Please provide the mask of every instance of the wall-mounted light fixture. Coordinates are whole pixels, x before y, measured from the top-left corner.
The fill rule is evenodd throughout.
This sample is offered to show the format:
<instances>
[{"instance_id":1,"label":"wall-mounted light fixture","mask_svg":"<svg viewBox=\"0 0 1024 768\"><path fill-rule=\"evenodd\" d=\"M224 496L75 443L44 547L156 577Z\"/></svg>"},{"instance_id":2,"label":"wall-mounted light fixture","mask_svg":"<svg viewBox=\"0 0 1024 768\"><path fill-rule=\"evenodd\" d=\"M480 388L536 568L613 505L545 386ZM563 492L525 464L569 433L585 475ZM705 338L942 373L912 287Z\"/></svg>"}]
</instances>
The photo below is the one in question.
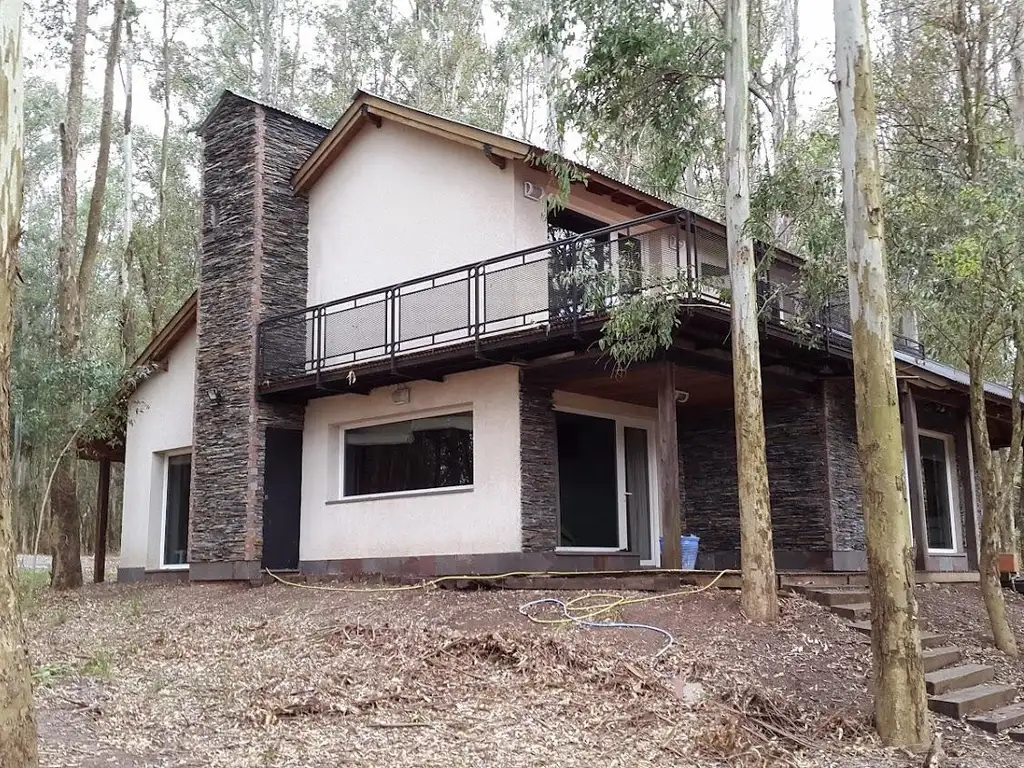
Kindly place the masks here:
<instances>
[{"instance_id":1,"label":"wall-mounted light fixture","mask_svg":"<svg viewBox=\"0 0 1024 768\"><path fill-rule=\"evenodd\" d=\"M222 400L222 396L218 389L214 388L207 389L207 396L211 404L216 405L220 404Z\"/></svg>"},{"instance_id":2,"label":"wall-mounted light fixture","mask_svg":"<svg viewBox=\"0 0 1024 768\"><path fill-rule=\"evenodd\" d=\"M682 390L675 390L676 399L677 403L682 404L688 402L690 392Z\"/></svg>"},{"instance_id":3,"label":"wall-mounted light fixture","mask_svg":"<svg viewBox=\"0 0 1024 768\"><path fill-rule=\"evenodd\" d=\"M411 392L408 386L403 384L398 386L392 391L391 398L394 404L404 405L410 403Z\"/></svg>"}]
</instances>

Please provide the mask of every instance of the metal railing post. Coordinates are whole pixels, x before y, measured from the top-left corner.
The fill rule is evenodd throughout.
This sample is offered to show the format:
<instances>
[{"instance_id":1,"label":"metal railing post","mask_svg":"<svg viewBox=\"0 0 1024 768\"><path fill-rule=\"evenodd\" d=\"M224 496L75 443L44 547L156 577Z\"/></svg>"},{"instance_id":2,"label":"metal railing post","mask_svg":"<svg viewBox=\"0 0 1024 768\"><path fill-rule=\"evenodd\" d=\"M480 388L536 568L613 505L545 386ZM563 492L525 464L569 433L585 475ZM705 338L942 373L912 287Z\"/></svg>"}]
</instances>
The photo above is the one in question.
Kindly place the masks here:
<instances>
[{"instance_id":1,"label":"metal railing post","mask_svg":"<svg viewBox=\"0 0 1024 768\"><path fill-rule=\"evenodd\" d=\"M471 270L471 274L470 278L473 288L473 303L471 308L472 330L473 335L477 352L479 352L479 342L481 330L481 326L483 322L482 311L482 307L486 306L486 297L482 296L483 280L481 279L482 267L476 264Z\"/></svg>"},{"instance_id":2,"label":"metal railing post","mask_svg":"<svg viewBox=\"0 0 1024 768\"><path fill-rule=\"evenodd\" d=\"M395 360L399 335L397 324L398 324L398 294L396 289L390 289L385 292L385 303L388 305L387 316L385 320L385 331L386 349L389 350L392 370L395 366ZM390 317L390 324L387 318Z\"/></svg>"}]
</instances>

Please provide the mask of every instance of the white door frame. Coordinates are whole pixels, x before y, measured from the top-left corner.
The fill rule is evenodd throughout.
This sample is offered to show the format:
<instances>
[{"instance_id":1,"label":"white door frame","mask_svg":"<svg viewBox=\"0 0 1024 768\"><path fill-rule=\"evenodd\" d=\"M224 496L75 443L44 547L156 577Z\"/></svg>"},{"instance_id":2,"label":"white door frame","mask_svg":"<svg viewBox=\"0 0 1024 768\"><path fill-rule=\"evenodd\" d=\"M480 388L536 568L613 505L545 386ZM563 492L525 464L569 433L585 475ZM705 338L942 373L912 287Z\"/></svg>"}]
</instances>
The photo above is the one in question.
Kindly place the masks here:
<instances>
[{"instance_id":1,"label":"white door frame","mask_svg":"<svg viewBox=\"0 0 1024 768\"><path fill-rule=\"evenodd\" d=\"M170 459L174 457L188 455L190 456L190 466L193 449L189 447L167 451L162 454L162 487L160 523L159 566L161 570L183 570L189 568L189 562L181 563L169 564L165 562L165 553L167 518L167 503L169 476ZM191 511L189 503L189 515Z\"/></svg>"},{"instance_id":2,"label":"white door frame","mask_svg":"<svg viewBox=\"0 0 1024 768\"><path fill-rule=\"evenodd\" d=\"M628 550L628 528L627 495L625 489L625 452L624 427L644 429L647 435L649 509L652 559L640 561L645 565L659 566L660 560L660 549L658 545L660 534L660 515L656 513L660 508L659 485L657 481L655 420L630 417L604 411L567 406L555 405L554 411L603 419L614 422L616 446L616 476L618 523L618 547L556 547L556 552L587 553L613 553Z\"/></svg>"},{"instance_id":3,"label":"white door frame","mask_svg":"<svg viewBox=\"0 0 1024 768\"><path fill-rule=\"evenodd\" d=\"M955 483L955 468L954 435L930 430L918 429L919 437L923 436L939 440L943 443L946 469L946 473L949 519L953 549L933 548L928 542L927 549L928 553L943 554L954 554L960 552L957 519L959 514L958 494L954 493ZM927 528L924 533L927 540Z\"/></svg>"}]
</instances>

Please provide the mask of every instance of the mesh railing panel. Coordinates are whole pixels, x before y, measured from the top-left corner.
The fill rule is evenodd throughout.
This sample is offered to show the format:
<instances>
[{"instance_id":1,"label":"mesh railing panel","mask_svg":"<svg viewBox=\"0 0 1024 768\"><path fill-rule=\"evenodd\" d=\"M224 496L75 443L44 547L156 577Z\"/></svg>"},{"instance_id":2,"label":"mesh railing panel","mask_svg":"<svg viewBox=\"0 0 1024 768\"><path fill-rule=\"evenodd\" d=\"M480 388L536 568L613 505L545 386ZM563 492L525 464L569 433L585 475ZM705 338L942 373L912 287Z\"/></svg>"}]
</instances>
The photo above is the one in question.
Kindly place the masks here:
<instances>
[{"instance_id":1,"label":"mesh railing panel","mask_svg":"<svg viewBox=\"0 0 1024 768\"><path fill-rule=\"evenodd\" d=\"M398 337L399 341L408 341L432 337L462 329L467 329L471 323L470 292L470 281L466 278L455 282L447 283L397 296L399 322Z\"/></svg>"},{"instance_id":2,"label":"mesh railing panel","mask_svg":"<svg viewBox=\"0 0 1024 768\"><path fill-rule=\"evenodd\" d=\"M482 282L481 313L484 324L517 318L547 311L549 304L550 276L549 271L549 259L545 258L508 267L504 267L488 270L483 275Z\"/></svg>"},{"instance_id":3,"label":"mesh railing panel","mask_svg":"<svg viewBox=\"0 0 1024 768\"><path fill-rule=\"evenodd\" d=\"M328 312L322 316L320 347L314 351L322 353L322 365L330 365L351 359L360 353L384 348L388 342L387 325L387 314L389 303L383 299L369 304Z\"/></svg>"}]
</instances>

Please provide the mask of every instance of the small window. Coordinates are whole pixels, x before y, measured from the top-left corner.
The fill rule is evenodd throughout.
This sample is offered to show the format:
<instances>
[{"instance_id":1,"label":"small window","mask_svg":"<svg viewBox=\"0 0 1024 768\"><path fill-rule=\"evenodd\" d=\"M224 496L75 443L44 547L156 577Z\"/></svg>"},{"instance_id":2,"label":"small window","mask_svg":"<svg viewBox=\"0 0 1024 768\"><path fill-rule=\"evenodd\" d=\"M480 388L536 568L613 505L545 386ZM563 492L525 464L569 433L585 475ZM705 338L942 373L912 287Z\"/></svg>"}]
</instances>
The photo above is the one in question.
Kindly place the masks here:
<instances>
[{"instance_id":1,"label":"small window","mask_svg":"<svg viewBox=\"0 0 1024 768\"><path fill-rule=\"evenodd\" d=\"M168 455L166 469L165 510L162 561L163 566L172 566L185 565L187 562L191 460L191 454Z\"/></svg>"},{"instance_id":2,"label":"small window","mask_svg":"<svg viewBox=\"0 0 1024 768\"><path fill-rule=\"evenodd\" d=\"M473 422L472 411L345 430L344 435L344 497L473 485Z\"/></svg>"}]
</instances>

